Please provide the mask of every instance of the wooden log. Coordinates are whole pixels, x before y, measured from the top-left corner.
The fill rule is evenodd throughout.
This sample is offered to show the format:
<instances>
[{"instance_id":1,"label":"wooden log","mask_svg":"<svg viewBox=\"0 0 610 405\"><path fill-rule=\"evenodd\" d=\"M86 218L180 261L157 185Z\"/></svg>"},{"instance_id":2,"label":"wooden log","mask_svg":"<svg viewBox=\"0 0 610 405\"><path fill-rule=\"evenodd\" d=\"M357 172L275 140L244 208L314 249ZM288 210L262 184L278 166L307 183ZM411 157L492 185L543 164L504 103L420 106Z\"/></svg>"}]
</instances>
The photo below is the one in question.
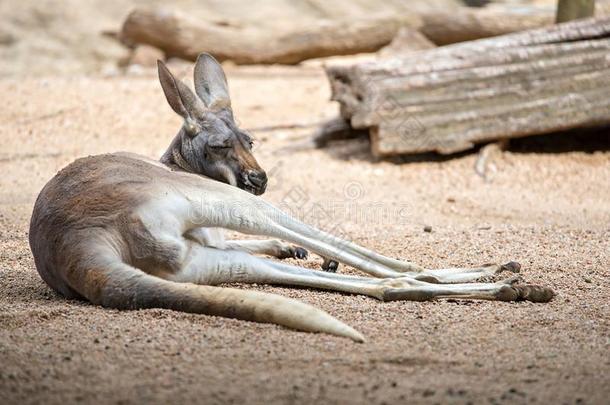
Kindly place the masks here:
<instances>
[{"instance_id":1,"label":"wooden log","mask_svg":"<svg viewBox=\"0 0 610 405\"><path fill-rule=\"evenodd\" d=\"M493 36L540 26L552 23L554 16L551 12L529 9L527 13L521 12L463 8L458 12L446 12L438 11L402 16L379 17L361 20L339 21L326 21L281 33L265 31L257 28L228 25L199 20L178 12L159 9L136 9L130 13L124 23L119 37L122 42L132 47L138 44L150 45L159 48L169 57L178 57L193 61L201 51L209 52L221 61L231 60L238 64L269 64L274 63L295 64L307 59L338 55L345 55L376 51L390 43L402 27L418 30L434 44L445 44Z\"/></svg>"},{"instance_id":2,"label":"wooden log","mask_svg":"<svg viewBox=\"0 0 610 405\"><path fill-rule=\"evenodd\" d=\"M610 124L610 39L610 18L581 20L550 27L412 53L408 55L378 62L327 68L332 90L332 99L340 102L342 115L355 128L370 128L373 153L378 156L435 151L445 154L466 150L476 143L549 132L577 127Z\"/></svg>"},{"instance_id":3,"label":"wooden log","mask_svg":"<svg viewBox=\"0 0 610 405\"><path fill-rule=\"evenodd\" d=\"M368 52L373 52L390 43L401 26L415 24L414 19L392 17L358 21L322 23L306 28L278 35L272 35L253 28L247 29L215 25L193 19L180 13L155 10L135 9L127 18L123 25L120 38L127 43L148 44L162 49L168 57L178 57L193 61L202 50L211 53L220 61L231 60L238 64L295 64L307 59L320 57Z\"/></svg>"},{"instance_id":4,"label":"wooden log","mask_svg":"<svg viewBox=\"0 0 610 405\"><path fill-rule=\"evenodd\" d=\"M421 14L421 21L418 28L421 33L437 45L444 45L502 35L509 33L550 25L554 22L554 15L547 10L529 7L516 11L492 9L464 9L458 13L440 10Z\"/></svg>"}]
</instances>

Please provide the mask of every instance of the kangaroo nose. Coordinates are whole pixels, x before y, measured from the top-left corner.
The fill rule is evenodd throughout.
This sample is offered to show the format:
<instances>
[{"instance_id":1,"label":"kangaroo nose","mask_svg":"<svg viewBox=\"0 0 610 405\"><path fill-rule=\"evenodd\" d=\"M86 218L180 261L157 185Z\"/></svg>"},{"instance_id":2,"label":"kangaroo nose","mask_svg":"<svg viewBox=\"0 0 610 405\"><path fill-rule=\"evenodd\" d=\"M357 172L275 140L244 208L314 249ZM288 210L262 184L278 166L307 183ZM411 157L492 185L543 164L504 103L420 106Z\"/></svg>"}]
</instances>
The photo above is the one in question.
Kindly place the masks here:
<instances>
[{"instance_id":1,"label":"kangaroo nose","mask_svg":"<svg viewBox=\"0 0 610 405\"><path fill-rule=\"evenodd\" d=\"M263 171L252 171L248 173L248 178L256 187L260 188L264 188L266 185L268 180L267 177L266 173Z\"/></svg>"}]
</instances>

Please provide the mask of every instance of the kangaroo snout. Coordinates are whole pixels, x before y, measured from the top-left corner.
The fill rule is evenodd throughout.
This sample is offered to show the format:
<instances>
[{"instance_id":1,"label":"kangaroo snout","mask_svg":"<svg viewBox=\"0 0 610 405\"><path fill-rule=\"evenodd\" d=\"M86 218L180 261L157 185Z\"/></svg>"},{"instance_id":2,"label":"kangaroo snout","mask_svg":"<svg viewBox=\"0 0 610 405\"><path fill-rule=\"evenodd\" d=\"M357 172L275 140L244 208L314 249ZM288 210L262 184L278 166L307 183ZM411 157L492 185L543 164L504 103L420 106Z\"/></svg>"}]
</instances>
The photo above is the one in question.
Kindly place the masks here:
<instances>
[{"instance_id":1,"label":"kangaroo snout","mask_svg":"<svg viewBox=\"0 0 610 405\"><path fill-rule=\"evenodd\" d=\"M247 175L247 179L252 185L255 190L255 195L260 195L265 192L268 180L267 176L265 172L261 170L260 171L250 170Z\"/></svg>"}]
</instances>

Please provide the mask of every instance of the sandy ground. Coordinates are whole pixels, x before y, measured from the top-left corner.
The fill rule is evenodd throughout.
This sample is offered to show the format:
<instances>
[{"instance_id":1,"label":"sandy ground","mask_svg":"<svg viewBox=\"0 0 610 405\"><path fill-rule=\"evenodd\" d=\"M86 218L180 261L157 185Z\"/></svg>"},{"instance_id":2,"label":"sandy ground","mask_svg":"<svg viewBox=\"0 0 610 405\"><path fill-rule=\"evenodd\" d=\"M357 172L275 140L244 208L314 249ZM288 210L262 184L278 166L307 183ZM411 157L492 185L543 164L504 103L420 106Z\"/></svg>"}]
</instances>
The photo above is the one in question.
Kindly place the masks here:
<instances>
[{"instance_id":1,"label":"sandy ground","mask_svg":"<svg viewBox=\"0 0 610 405\"><path fill-rule=\"evenodd\" d=\"M559 294L550 304L453 301L382 303L370 298L328 292L260 286L249 287L297 298L326 310L364 333L369 341L362 345L331 336L301 333L274 326L160 310L121 312L65 300L49 290L36 273L27 241L28 223L36 193L55 172L78 156L121 150L159 157L181 122L169 109L153 74L142 77L0 80L0 143L0 403L178 403L182 401L205 403L309 403L315 400L330 403L606 403L610 393L609 274L610 254L610 158L607 133L594 137L595 152L586 151L592 143L549 146L555 142L523 142L496 160L497 171L490 182L484 182L472 171L476 156L472 153L450 160L416 159L409 163L375 162L368 153L366 141L339 143L325 150L283 151L311 133L313 128L256 132L258 160L273 176L266 200L285 203L307 221L347 235L350 239L394 257L413 260L430 267L467 266L489 262L520 261L527 281L550 286ZM320 71L313 68L233 68L228 71L236 113L244 129L291 123L312 123L333 115L337 107L329 102L326 82ZM313 255L302 264L315 269L320 260ZM424 225L432 226L432 233L423 232Z\"/></svg>"}]
</instances>

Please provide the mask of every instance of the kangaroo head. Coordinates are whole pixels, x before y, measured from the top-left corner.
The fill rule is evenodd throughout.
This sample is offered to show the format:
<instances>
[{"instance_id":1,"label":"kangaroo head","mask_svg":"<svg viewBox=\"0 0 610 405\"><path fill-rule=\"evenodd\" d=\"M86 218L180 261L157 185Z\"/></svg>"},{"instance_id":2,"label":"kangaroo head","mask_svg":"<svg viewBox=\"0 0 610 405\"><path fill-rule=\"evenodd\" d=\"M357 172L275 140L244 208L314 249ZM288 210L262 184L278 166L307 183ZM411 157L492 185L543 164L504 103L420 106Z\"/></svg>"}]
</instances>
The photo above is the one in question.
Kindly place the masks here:
<instances>
[{"instance_id":1,"label":"kangaroo head","mask_svg":"<svg viewBox=\"0 0 610 405\"><path fill-rule=\"evenodd\" d=\"M168 102L174 111L185 119L183 126L162 158L161 162L174 164L186 171L206 176L232 185L257 195L264 193L267 183L267 176L252 154L252 139L244 132L240 130L234 121L226 78L221 66L210 54L202 53L197 60L194 71L195 95L187 85L173 76L162 61L158 61L158 70L160 82Z\"/></svg>"}]
</instances>

